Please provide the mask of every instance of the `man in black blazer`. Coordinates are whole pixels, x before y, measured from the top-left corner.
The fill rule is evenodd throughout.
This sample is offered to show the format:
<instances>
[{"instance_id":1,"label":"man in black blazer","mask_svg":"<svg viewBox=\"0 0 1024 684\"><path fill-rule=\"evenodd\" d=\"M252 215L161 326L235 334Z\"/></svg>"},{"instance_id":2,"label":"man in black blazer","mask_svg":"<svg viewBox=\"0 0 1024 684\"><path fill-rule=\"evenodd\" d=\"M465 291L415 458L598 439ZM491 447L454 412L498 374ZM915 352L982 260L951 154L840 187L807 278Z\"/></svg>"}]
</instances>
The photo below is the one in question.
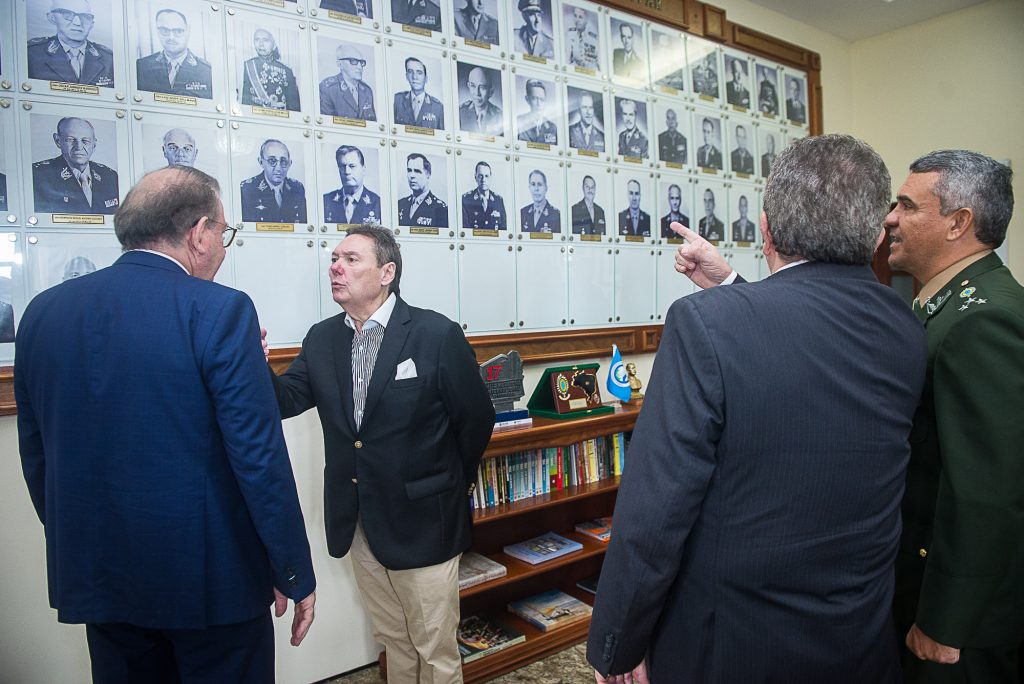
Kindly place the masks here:
<instances>
[{"instance_id":1,"label":"man in black blazer","mask_svg":"<svg viewBox=\"0 0 1024 684\"><path fill-rule=\"evenodd\" d=\"M867 145L848 136L829 135L800 140L780 154L764 194L760 226L766 260L774 275L761 282L714 287L677 300L670 309L642 412L637 421L614 512L615 531L604 561L588 641L588 658L599 676L649 673L654 682L824 682L848 684L899 682L897 643L891 609L903 487L913 414L923 385L927 350L921 327L899 295L876 280L870 266L890 197L890 177L880 157ZM701 287L724 280L683 259L685 248L711 254L714 248L689 229L677 228L690 244L681 245L677 263Z\"/></svg>"},{"instance_id":2,"label":"man in black blazer","mask_svg":"<svg viewBox=\"0 0 1024 684\"><path fill-rule=\"evenodd\" d=\"M596 192L596 181L592 176L586 175L582 181L583 198L571 206L572 233L576 234L591 235L604 235L606 226L605 210L595 202Z\"/></svg>"},{"instance_id":3,"label":"man in black blazer","mask_svg":"<svg viewBox=\"0 0 1024 684\"><path fill-rule=\"evenodd\" d=\"M471 519L467 493L491 434L495 414L473 352L459 326L436 312L408 306L398 295L403 259L390 229L365 224L352 229L334 251L329 272L333 297L345 311L310 328L300 353L284 376L273 378L282 417L292 417L316 406L323 426L325 445L325 517L328 551L340 559L351 550L355 578L379 643L385 645L389 679L398 682L462 682L461 665L455 635L459 618L457 561L470 542Z\"/></svg>"}]
</instances>

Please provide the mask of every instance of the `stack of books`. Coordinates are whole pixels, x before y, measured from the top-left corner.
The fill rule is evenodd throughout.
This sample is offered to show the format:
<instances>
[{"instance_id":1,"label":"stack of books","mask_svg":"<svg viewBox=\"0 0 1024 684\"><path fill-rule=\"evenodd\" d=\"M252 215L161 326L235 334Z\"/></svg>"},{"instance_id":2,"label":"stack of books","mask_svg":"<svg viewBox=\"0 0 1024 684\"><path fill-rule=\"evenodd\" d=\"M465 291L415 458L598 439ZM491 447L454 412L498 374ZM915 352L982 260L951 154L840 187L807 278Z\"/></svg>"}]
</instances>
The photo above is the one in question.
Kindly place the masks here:
<instances>
[{"instance_id":1,"label":"stack of books","mask_svg":"<svg viewBox=\"0 0 1024 684\"><path fill-rule=\"evenodd\" d=\"M544 631L572 624L588 618L592 612L591 606L569 595L557 590L552 590L547 592L513 602L508 605L508 610Z\"/></svg>"},{"instance_id":2,"label":"stack of books","mask_svg":"<svg viewBox=\"0 0 1024 684\"><path fill-rule=\"evenodd\" d=\"M576 586L583 590L595 595L597 594L597 590L599 579L599 574L596 574L580 580L576 582Z\"/></svg>"},{"instance_id":3,"label":"stack of books","mask_svg":"<svg viewBox=\"0 0 1024 684\"><path fill-rule=\"evenodd\" d=\"M496 414L495 423L493 428L493 432L500 432L528 428L532 426L533 422L527 409L515 409L513 410L500 412Z\"/></svg>"},{"instance_id":4,"label":"stack of books","mask_svg":"<svg viewBox=\"0 0 1024 684\"><path fill-rule=\"evenodd\" d=\"M458 584L460 590L488 581L502 577L507 574L507 567L476 552L467 552L462 555L459 563Z\"/></svg>"},{"instance_id":5,"label":"stack of books","mask_svg":"<svg viewBox=\"0 0 1024 684\"><path fill-rule=\"evenodd\" d=\"M459 625L457 636L459 650L463 663L468 663L514 645L525 641L526 636L502 623L477 616L471 616L462 620Z\"/></svg>"},{"instance_id":6,"label":"stack of books","mask_svg":"<svg viewBox=\"0 0 1024 684\"><path fill-rule=\"evenodd\" d=\"M575 530L580 533L593 538L605 542L609 542L611 535L612 517L603 517L579 523L575 525Z\"/></svg>"},{"instance_id":7,"label":"stack of books","mask_svg":"<svg viewBox=\"0 0 1024 684\"><path fill-rule=\"evenodd\" d=\"M533 565L554 559L582 549L582 543L563 537L552 532L549 532L525 541L503 547L504 552L508 555Z\"/></svg>"}]
</instances>

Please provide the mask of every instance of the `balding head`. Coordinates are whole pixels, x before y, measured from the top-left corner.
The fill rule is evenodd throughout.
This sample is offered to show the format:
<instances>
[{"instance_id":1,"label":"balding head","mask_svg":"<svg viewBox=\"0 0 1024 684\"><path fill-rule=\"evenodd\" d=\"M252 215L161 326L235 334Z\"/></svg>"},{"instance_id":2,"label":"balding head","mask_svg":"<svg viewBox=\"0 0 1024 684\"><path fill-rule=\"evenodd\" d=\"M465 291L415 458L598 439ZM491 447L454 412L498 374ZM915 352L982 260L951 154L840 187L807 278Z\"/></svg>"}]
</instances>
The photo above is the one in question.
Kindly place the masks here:
<instances>
[{"instance_id":1,"label":"balding head","mask_svg":"<svg viewBox=\"0 0 1024 684\"><path fill-rule=\"evenodd\" d=\"M171 166L148 173L130 190L114 216L115 235L125 249L154 249L161 246L176 246L181 244L190 229L204 216L219 220L224 216L219 196L220 188L216 180L202 171L186 166Z\"/></svg>"}]
</instances>

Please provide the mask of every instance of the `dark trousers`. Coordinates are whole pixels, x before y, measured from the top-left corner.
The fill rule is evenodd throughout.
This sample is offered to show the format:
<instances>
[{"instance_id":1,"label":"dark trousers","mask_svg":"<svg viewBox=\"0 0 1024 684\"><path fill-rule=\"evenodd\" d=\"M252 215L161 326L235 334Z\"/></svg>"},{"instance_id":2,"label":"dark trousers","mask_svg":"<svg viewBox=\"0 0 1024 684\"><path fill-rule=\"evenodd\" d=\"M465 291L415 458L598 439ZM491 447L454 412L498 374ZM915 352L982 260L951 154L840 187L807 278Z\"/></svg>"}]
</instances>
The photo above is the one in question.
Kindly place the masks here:
<instances>
[{"instance_id":1,"label":"dark trousers","mask_svg":"<svg viewBox=\"0 0 1024 684\"><path fill-rule=\"evenodd\" d=\"M149 629L121 623L89 624L86 628L94 684L208 684L235 682L249 684L272 684L275 680L274 658L275 652L273 625L269 610L266 614L250 621L195 630L173 630Z\"/></svg>"},{"instance_id":2,"label":"dark trousers","mask_svg":"<svg viewBox=\"0 0 1024 684\"><path fill-rule=\"evenodd\" d=\"M983 649L961 649L960 659L958 663L951 665L943 665L927 661L921 661L904 646L902 652L904 684L1014 684L1019 681L1018 645Z\"/></svg>"}]
</instances>

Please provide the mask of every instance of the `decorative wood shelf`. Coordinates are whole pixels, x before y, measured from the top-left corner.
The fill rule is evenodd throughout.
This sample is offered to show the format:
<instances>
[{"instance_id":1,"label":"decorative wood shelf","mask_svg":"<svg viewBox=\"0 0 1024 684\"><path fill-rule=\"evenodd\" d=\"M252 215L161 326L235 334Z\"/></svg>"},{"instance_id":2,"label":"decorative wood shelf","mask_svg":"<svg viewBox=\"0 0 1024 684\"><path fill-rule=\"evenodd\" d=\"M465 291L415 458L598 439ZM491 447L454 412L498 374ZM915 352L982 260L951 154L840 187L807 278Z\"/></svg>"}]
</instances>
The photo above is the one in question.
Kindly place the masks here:
<instances>
[{"instance_id":1,"label":"decorative wood shelf","mask_svg":"<svg viewBox=\"0 0 1024 684\"><path fill-rule=\"evenodd\" d=\"M563 490L486 508L475 510L473 516L473 523L475 527L517 516L527 512L534 512L549 508L573 503L581 499L617 491L619 484L619 478L615 477L596 482L570 487Z\"/></svg>"},{"instance_id":2,"label":"decorative wood shelf","mask_svg":"<svg viewBox=\"0 0 1024 684\"><path fill-rule=\"evenodd\" d=\"M485 458L548 447L562 446L584 440L615 433L632 430L640 410L639 406L625 405L616 409L615 413L568 420L561 420L546 418L534 418L531 428L494 433L484 454Z\"/></svg>"}]
</instances>

